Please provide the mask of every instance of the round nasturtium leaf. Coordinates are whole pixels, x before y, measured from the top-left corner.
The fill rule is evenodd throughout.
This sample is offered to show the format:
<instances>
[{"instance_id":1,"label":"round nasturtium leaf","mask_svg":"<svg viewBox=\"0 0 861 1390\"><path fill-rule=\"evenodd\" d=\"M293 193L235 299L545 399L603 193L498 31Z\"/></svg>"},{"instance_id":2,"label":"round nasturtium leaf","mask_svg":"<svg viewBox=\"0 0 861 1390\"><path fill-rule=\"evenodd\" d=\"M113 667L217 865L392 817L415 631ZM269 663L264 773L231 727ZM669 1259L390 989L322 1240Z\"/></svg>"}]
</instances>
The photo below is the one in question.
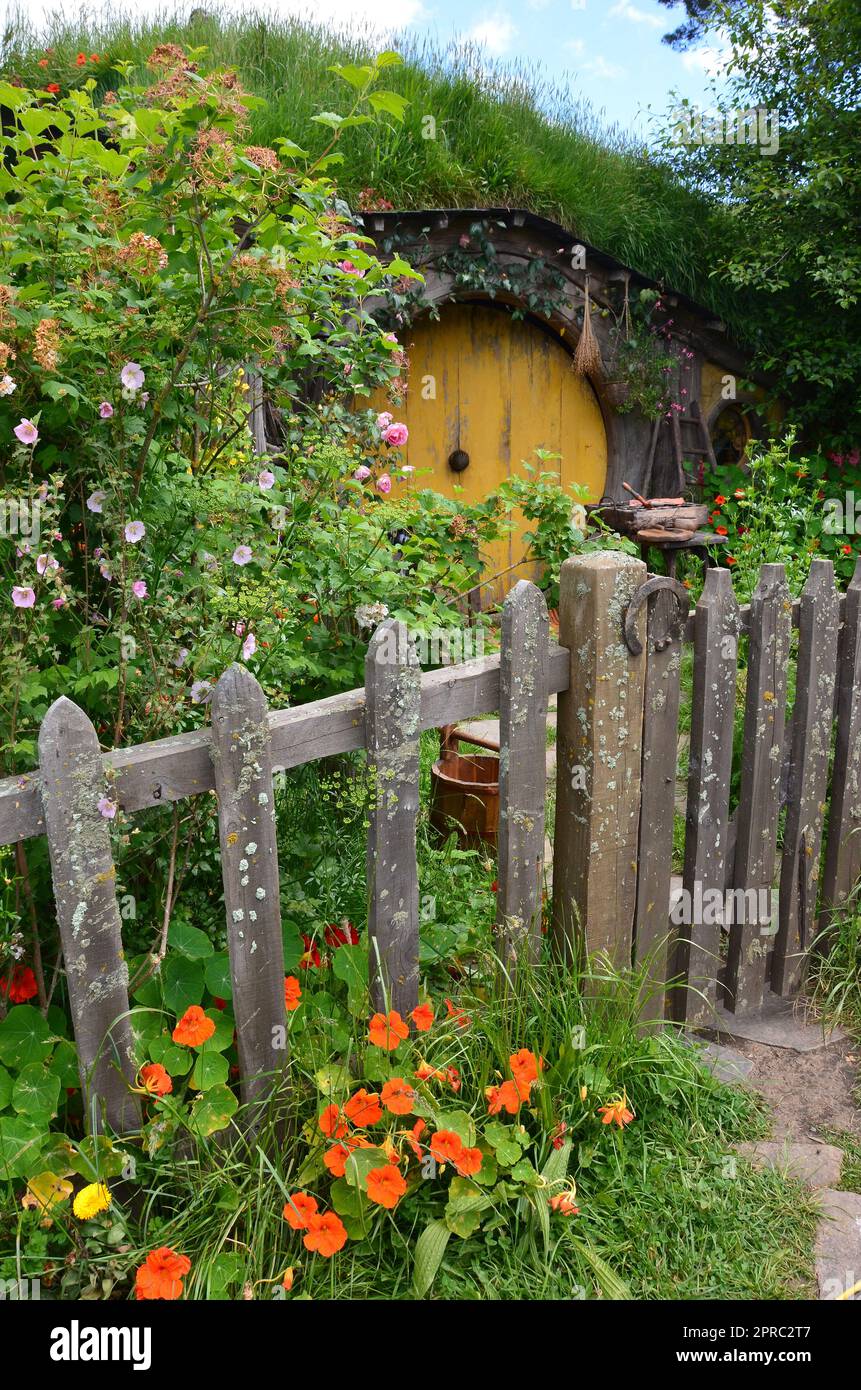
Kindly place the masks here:
<instances>
[{"instance_id":1,"label":"round nasturtium leaf","mask_svg":"<svg viewBox=\"0 0 861 1390\"><path fill-rule=\"evenodd\" d=\"M48 1071L42 1063L31 1063L21 1069L13 1087L12 1098L13 1108L20 1114L30 1118L50 1119L57 1113L60 1088L60 1078Z\"/></svg>"},{"instance_id":2,"label":"round nasturtium leaf","mask_svg":"<svg viewBox=\"0 0 861 1390\"><path fill-rule=\"evenodd\" d=\"M9 1103L11 1098L13 1083L13 1079L4 1068L0 1065L0 1110L4 1110Z\"/></svg>"},{"instance_id":3,"label":"round nasturtium leaf","mask_svg":"<svg viewBox=\"0 0 861 1390\"><path fill-rule=\"evenodd\" d=\"M211 1008L204 1011L207 1017L215 1023L215 1031L212 1036L193 1050L196 1055L214 1052L222 1052L228 1049L232 1044L235 1027L233 1016L224 1011Z\"/></svg>"},{"instance_id":4,"label":"round nasturtium leaf","mask_svg":"<svg viewBox=\"0 0 861 1390\"><path fill-rule=\"evenodd\" d=\"M80 1075L77 1052L74 1045L65 1039L61 1039L52 1055L49 1065L49 1072L58 1079L61 1087L73 1087L77 1088L80 1084Z\"/></svg>"},{"instance_id":5,"label":"round nasturtium leaf","mask_svg":"<svg viewBox=\"0 0 861 1390\"><path fill-rule=\"evenodd\" d=\"M215 997L228 1000L232 997L232 983L228 951L222 951L214 954L207 959L204 966L204 975L206 988Z\"/></svg>"},{"instance_id":6,"label":"round nasturtium leaf","mask_svg":"<svg viewBox=\"0 0 861 1390\"><path fill-rule=\"evenodd\" d=\"M171 924L168 934L168 944L189 960L205 960L213 955L214 947L209 937L201 930L185 922L177 920Z\"/></svg>"},{"instance_id":7,"label":"round nasturtium leaf","mask_svg":"<svg viewBox=\"0 0 861 1390\"><path fill-rule=\"evenodd\" d=\"M41 1144L45 1137L44 1127L31 1125L22 1116L0 1116L0 1172L6 1177L22 1177L38 1170Z\"/></svg>"},{"instance_id":8,"label":"round nasturtium leaf","mask_svg":"<svg viewBox=\"0 0 861 1390\"><path fill-rule=\"evenodd\" d=\"M225 1128L238 1108L238 1101L233 1092L225 1085L216 1085L204 1093L192 1107L190 1117L191 1128L201 1137L205 1137Z\"/></svg>"},{"instance_id":9,"label":"round nasturtium leaf","mask_svg":"<svg viewBox=\"0 0 861 1390\"><path fill-rule=\"evenodd\" d=\"M190 1080L190 1084L193 1089L200 1091L207 1091L226 1082L228 1074L228 1064L226 1058L219 1052L207 1052L197 1057Z\"/></svg>"},{"instance_id":10,"label":"round nasturtium leaf","mask_svg":"<svg viewBox=\"0 0 861 1390\"><path fill-rule=\"evenodd\" d=\"M204 971L202 962L189 960L178 954L168 955L164 968L164 980L163 991L165 1007L180 1018L190 1006L200 1004L203 996L204 988Z\"/></svg>"},{"instance_id":11,"label":"round nasturtium leaf","mask_svg":"<svg viewBox=\"0 0 861 1390\"><path fill-rule=\"evenodd\" d=\"M188 1049L173 1043L170 1037L163 1036L152 1040L149 1047L149 1054L153 1062L160 1063L171 1076L183 1076L190 1070L194 1059Z\"/></svg>"},{"instance_id":12,"label":"round nasturtium leaf","mask_svg":"<svg viewBox=\"0 0 861 1390\"><path fill-rule=\"evenodd\" d=\"M6 1017L0 1024L0 1061L12 1070L19 1071L26 1065L44 1061L51 1051L54 1039L50 1026L35 1007L28 1005L19 1005L11 1009Z\"/></svg>"}]
</instances>

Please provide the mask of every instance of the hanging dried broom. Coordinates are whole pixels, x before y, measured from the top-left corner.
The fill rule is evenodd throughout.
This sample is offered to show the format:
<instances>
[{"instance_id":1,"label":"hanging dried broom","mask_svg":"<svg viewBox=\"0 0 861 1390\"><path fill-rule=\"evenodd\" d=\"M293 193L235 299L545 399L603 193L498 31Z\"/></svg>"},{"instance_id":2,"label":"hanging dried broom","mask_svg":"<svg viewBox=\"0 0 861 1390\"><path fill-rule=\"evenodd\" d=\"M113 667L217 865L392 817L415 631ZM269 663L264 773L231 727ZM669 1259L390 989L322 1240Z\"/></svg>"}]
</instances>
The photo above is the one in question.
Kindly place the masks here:
<instances>
[{"instance_id":1,"label":"hanging dried broom","mask_svg":"<svg viewBox=\"0 0 861 1390\"><path fill-rule=\"evenodd\" d=\"M587 274L585 282L585 292L583 326L574 355L573 363L575 372L584 377L600 377L602 373L602 361L600 349L592 328L589 286L589 278Z\"/></svg>"}]
</instances>

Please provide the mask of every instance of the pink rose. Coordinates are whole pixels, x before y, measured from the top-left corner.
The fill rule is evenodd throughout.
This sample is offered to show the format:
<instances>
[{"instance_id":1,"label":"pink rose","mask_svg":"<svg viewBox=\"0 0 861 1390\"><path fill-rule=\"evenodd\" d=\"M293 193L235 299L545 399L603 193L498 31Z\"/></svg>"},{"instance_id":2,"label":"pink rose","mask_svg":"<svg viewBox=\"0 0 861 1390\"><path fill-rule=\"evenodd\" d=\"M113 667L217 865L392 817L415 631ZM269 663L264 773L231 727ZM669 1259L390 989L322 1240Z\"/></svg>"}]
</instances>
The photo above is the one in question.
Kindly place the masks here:
<instances>
[{"instance_id":1,"label":"pink rose","mask_svg":"<svg viewBox=\"0 0 861 1390\"><path fill-rule=\"evenodd\" d=\"M409 434L407 426L402 423L395 422L389 425L383 432L383 438L384 442L393 447L401 447L406 444Z\"/></svg>"},{"instance_id":2,"label":"pink rose","mask_svg":"<svg viewBox=\"0 0 861 1390\"><path fill-rule=\"evenodd\" d=\"M102 419L108 419L112 417L114 413L113 406L107 401L101 401L99 408L99 414Z\"/></svg>"},{"instance_id":3,"label":"pink rose","mask_svg":"<svg viewBox=\"0 0 861 1390\"><path fill-rule=\"evenodd\" d=\"M382 433L392 424L393 416L390 412L382 412L377 416L376 423L377 427Z\"/></svg>"},{"instance_id":4,"label":"pink rose","mask_svg":"<svg viewBox=\"0 0 861 1390\"><path fill-rule=\"evenodd\" d=\"M377 479L376 486L378 491L384 494L388 494L391 490L392 484L392 480L388 474L383 474Z\"/></svg>"},{"instance_id":5,"label":"pink rose","mask_svg":"<svg viewBox=\"0 0 861 1390\"><path fill-rule=\"evenodd\" d=\"M369 477L371 472L370 468L364 465L360 465L355 471L353 475L354 479L360 482L364 482Z\"/></svg>"}]
</instances>

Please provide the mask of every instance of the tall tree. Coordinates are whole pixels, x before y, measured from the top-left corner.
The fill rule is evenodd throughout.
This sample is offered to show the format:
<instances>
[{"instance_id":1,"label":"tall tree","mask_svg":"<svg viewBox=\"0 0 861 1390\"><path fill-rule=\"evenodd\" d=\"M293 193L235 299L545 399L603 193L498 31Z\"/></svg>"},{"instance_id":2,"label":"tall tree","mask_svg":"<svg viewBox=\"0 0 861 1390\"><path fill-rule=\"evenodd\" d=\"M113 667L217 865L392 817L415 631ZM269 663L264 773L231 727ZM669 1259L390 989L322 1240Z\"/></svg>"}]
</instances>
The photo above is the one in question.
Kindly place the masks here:
<instances>
[{"instance_id":1,"label":"tall tree","mask_svg":"<svg viewBox=\"0 0 861 1390\"><path fill-rule=\"evenodd\" d=\"M718 121L678 125L669 135L682 176L691 185L709 193L728 212L727 230L716 246L712 274L742 291L752 291L750 328L760 364L777 375L784 393L797 403L799 418L822 432L837 412L833 393L840 392L841 441L856 445L861 437L861 120L859 116L859 71L861 67L861 6L854 0L715 0L705 19L704 35L714 34L732 50L721 87L714 92ZM755 144L738 141L738 112L757 111L746 131L757 130Z\"/></svg>"}]
</instances>

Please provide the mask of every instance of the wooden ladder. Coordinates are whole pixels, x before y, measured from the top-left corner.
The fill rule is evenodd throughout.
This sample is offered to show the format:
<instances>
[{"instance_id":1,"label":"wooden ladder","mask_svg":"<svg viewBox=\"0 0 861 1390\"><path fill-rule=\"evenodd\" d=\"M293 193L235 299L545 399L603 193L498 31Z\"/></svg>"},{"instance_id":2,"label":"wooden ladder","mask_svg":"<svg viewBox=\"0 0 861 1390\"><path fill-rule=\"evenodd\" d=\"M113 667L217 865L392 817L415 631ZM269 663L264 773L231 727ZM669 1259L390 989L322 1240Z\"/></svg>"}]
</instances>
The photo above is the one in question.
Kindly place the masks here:
<instances>
[{"instance_id":1,"label":"wooden ladder","mask_svg":"<svg viewBox=\"0 0 861 1390\"><path fill-rule=\"evenodd\" d=\"M669 420L665 414L654 421L642 492L648 496L654 461L661 430L669 427L673 456L677 470L677 488L680 495L684 493L689 485L685 467L686 462L707 460L712 470L716 470L717 464L707 426L702 417L698 402L691 401L688 416L671 411Z\"/></svg>"}]
</instances>

